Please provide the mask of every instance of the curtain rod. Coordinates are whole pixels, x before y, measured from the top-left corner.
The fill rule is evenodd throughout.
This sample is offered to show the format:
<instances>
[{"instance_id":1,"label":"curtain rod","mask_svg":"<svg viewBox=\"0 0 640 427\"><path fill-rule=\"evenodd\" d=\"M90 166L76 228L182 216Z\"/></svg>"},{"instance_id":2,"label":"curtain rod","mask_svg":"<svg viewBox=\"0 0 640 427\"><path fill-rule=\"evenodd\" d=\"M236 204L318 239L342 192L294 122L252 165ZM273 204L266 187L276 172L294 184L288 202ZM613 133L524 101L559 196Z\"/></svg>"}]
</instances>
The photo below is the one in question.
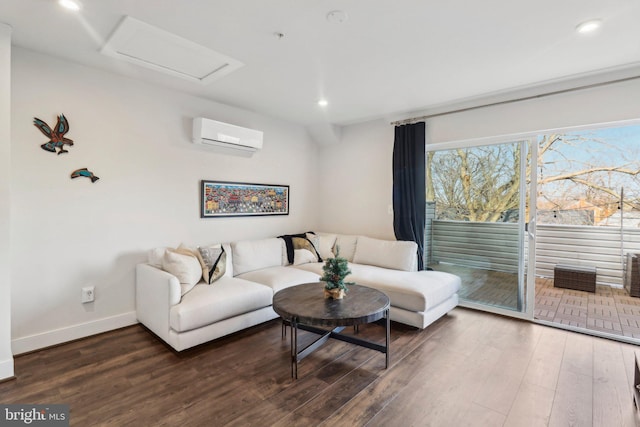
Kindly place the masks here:
<instances>
[{"instance_id":1,"label":"curtain rod","mask_svg":"<svg viewBox=\"0 0 640 427\"><path fill-rule=\"evenodd\" d=\"M524 97L490 103L437 113L420 116L391 122L390 124L395 126L409 124L415 122L422 121L430 118L469 111L489 107L503 105L540 98L577 91L605 86L612 84L620 83L633 80L640 79L640 75L622 78L605 82L591 84L560 90Z\"/></svg>"}]
</instances>

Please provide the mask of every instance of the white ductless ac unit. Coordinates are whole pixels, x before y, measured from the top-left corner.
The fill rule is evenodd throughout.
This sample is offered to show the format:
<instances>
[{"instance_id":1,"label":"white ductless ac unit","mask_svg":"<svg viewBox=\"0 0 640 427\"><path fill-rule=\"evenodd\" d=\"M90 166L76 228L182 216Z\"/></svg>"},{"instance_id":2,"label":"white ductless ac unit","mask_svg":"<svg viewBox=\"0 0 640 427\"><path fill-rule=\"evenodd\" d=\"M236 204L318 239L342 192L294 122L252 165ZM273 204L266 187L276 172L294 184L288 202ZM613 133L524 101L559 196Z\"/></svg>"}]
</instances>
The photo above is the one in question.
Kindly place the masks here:
<instances>
[{"instance_id":1,"label":"white ductless ac unit","mask_svg":"<svg viewBox=\"0 0 640 427\"><path fill-rule=\"evenodd\" d=\"M217 152L248 157L252 156L254 152L261 149L263 144L263 132L213 120L204 118L195 118L193 121L193 142L208 147Z\"/></svg>"}]
</instances>

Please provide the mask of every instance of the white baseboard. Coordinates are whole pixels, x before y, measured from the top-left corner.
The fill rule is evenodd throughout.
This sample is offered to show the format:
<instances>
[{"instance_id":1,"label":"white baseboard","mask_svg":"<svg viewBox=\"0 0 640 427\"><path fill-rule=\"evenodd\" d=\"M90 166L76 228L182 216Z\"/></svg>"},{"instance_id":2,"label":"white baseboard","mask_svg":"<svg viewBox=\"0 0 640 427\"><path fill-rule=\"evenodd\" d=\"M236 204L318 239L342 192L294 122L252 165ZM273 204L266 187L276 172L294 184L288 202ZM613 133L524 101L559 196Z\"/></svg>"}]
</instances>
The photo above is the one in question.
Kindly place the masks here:
<instances>
[{"instance_id":1,"label":"white baseboard","mask_svg":"<svg viewBox=\"0 0 640 427\"><path fill-rule=\"evenodd\" d=\"M20 354L36 350L74 340L120 328L132 325L138 323L135 311L130 312L81 324L77 324L71 326L24 337L18 338L12 340L12 351L14 355Z\"/></svg>"},{"instance_id":2,"label":"white baseboard","mask_svg":"<svg viewBox=\"0 0 640 427\"><path fill-rule=\"evenodd\" d=\"M14 377L14 364L13 357L9 359L0 361L0 381Z\"/></svg>"}]
</instances>

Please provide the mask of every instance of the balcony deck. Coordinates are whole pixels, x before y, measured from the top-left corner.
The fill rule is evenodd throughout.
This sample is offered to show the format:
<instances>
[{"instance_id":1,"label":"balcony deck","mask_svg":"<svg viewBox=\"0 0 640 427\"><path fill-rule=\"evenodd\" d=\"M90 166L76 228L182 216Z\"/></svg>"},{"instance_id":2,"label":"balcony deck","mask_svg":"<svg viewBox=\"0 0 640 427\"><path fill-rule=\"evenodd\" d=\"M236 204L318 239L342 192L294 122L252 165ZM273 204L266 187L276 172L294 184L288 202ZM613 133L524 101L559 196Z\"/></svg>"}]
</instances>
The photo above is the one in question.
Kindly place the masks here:
<instances>
[{"instance_id":1,"label":"balcony deck","mask_svg":"<svg viewBox=\"0 0 640 427\"><path fill-rule=\"evenodd\" d=\"M534 311L534 318L562 324L629 337L640 338L640 298L630 297L625 289L611 287L604 285L597 285L595 293L557 288L553 287L553 279L545 278L536 278L536 303Z\"/></svg>"},{"instance_id":2,"label":"balcony deck","mask_svg":"<svg viewBox=\"0 0 640 427\"><path fill-rule=\"evenodd\" d=\"M622 336L640 339L640 298L630 297L625 289L597 284L595 293L557 288L553 287L553 279L537 277L534 318L560 324ZM459 293L460 299L515 310L517 307L516 274L476 269L454 265L439 264L430 266L439 271L445 271L459 275L462 279L462 286Z\"/></svg>"}]
</instances>

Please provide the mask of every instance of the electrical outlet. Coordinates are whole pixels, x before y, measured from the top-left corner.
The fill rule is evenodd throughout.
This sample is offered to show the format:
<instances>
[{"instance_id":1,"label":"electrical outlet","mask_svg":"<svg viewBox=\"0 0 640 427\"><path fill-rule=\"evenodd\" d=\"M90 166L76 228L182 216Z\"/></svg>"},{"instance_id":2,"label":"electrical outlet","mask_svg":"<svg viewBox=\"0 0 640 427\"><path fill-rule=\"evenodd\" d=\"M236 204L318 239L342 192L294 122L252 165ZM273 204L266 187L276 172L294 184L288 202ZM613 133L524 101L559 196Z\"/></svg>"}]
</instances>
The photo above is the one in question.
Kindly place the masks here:
<instances>
[{"instance_id":1,"label":"electrical outlet","mask_svg":"<svg viewBox=\"0 0 640 427\"><path fill-rule=\"evenodd\" d=\"M83 287L82 290L82 297L81 299L82 303L94 302L95 298L95 287L93 286L89 286L87 287Z\"/></svg>"}]
</instances>

